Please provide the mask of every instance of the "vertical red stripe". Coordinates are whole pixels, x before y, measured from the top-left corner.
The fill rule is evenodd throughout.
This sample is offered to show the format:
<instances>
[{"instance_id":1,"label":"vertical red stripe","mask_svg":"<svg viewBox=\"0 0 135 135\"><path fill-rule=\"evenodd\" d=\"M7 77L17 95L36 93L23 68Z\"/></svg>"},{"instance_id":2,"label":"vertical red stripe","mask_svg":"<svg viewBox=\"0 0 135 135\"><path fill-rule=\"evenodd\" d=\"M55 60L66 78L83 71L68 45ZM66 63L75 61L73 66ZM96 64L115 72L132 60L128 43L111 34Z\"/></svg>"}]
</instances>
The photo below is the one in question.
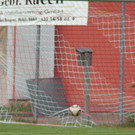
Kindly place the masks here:
<instances>
[{"instance_id":1,"label":"vertical red stripe","mask_svg":"<svg viewBox=\"0 0 135 135\"><path fill-rule=\"evenodd\" d=\"M14 51L13 58L13 99L15 99L15 93L16 89L15 85L16 77L16 27L14 27L14 31L13 44Z\"/></svg>"}]
</instances>

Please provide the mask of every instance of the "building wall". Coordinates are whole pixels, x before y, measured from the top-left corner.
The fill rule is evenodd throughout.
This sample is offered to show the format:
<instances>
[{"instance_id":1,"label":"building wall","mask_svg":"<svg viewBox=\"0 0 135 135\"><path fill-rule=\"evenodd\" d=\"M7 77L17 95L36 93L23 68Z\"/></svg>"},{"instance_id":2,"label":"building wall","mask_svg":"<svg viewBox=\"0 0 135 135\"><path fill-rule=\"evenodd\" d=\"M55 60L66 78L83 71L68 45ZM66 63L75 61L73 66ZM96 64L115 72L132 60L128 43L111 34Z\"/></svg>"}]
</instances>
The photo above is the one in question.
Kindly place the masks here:
<instances>
[{"instance_id":1,"label":"building wall","mask_svg":"<svg viewBox=\"0 0 135 135\"><path fill-rule=\"evenodd\" d=\"M16 27L16 34L13 33L15 32L13 27L8 27L8 35L7 54L7 72L8 76L7 80L8 86L8 98L11 99L25 99L30 98L29 95L26 80L31 79L35 79L36 67L36 54L37 34L37 26L18 26L20 27ZM40 40L41 38L40 45L40 54L39 59L40 63L39 70L39 77L42 78L49 78L54 77L54 26L41 26L40 30ZM14 85L15 82L15 87Z\"/></svg>"},{"instance_id":2,"label":"building wall","mask_svg":"<svg viewBox=\"0 0 135 135\"><path fill-rule=\"evenodd\" d=\"M6 81L7 76L5 68L6 66L7 52L6 53L7 44L6 46L7 32L7 27L0 27L0 104L3 105L8 103L7 100L8 99L7 94L8 96L7 87L7 79Z\"/></svg>"},{"instance_id":3,"label":"building wall","mask_svg":"<svg viewBox=\"0 0 135 135\"><path fill-rule=\"evenodd\" d=\"M94 111L94 106L98 108L98 105L101 104L107 103L118 107L119 105L119 98L120 76L120 37L121 7L121 3L111 2L89 2L89 13L88 26L57 26L56 28L60 34L64 36L64 40L69 42L71 50L66 49L68 53L76 53L75 48L78 47L86 47L90 48L94 51L93 54L92 66L90 68L91 74L92 74L90 82L91 83L90 88L90 93L91 97L90 101ZM133 36L135 36L135 30L132 29L135 27L134 8L134 3L126 3L125 12L125 50L124 57L124 82L123 86L124 96L124 104L125 108L127 103L133 102L134 97L133 96L133 91L127 87L127 84L133 79L135 75L135 71L134 66L135 66L134 59L134 55L132 51L134 52L134 44L135 44ZM74 83L75 79L68 76L72 76L72 74L68 75L62 73L62 71L58 70L58 66L56 64L55 69L55 76L63 77L63 81L68 105L77 104L84 106L84 94L83 90L79 91L78 87L81 88L84 81L82 78L82 82L76 81L76 84ZM98 20L102 22L104 18L104 23L100 24L96 23L97 19L96 17L92 17L91 14L96 15L93 10L96 9L95 12L99 11L103 13L102 17L99 17ZM71 64L76 68L71 71L76 72L78 69L83 79L83 68L77 66L77 62ZM108 25L105 22L114 22L109 24L109 26L104 26L104 28L109 28L111 30L107 30L103 29L103 25ZM60 46L64 49L63 44L55 43L56 47ZM110 17L103 17L106 13L110 13ZM69 72L69 68L65 68L63 72ZM93 79L97 72L99 74L97 78ZM60 66L64 63L62 59L59 63ZM76 61L77 57L74 57L73 60ZM70 60L65 59L65 63ZM57 55L58 58L62 57ZM62 50L56 50L59 52ZM116 28L115 30L111 28ZM132 35L131 37L131 33L133 33ZM102 105L102 109L104 108Z\"/></svg>"}]
</instances>

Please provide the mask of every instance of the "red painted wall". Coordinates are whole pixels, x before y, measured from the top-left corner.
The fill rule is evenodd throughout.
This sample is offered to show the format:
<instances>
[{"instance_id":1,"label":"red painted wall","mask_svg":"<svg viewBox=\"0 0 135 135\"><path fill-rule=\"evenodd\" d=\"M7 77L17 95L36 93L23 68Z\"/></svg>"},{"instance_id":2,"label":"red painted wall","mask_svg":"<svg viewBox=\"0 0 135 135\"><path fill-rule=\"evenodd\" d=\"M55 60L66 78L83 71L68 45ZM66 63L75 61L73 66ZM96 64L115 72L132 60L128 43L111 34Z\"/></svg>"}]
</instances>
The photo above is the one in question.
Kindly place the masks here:
<instances>
[{"instance_id":1,"label":"red painted wall","mask_svg":"<svg viewBox=\"0 0 135 135\"><path fill-rule=\"evenodd\" d=\"M56 56L55 67L55 77L59 77L63 78L63 82L67 103L69 106L73 104L78 104L84 107L84 97L83 90L78 90L79 88L82 89L84 88L83 81L84 71L83 67L77 66L77 57L76 53L75 48L81 46L90 48L94 51L93 54L92 65L90 68L91 73L90 77L91 77L90 93L91 111L107 111L107 109L112 111L111 107L117 107L113 110L117 111L119 104L119 95L120 73L120 29L116 29L115 32L118 35L112 36L114 33L114 30L110 28L112 28L115 23L109 23L109 28L111 29L109 32L110 36L107 36L108 30L101 30L97 28L102 28L102 24L99 25L99 27L93 22L95 18L89 17L87 26L57 26L56 28L58 32L56 35L56 51L55 58ZM124 65L124 105L126 110L126 105L133 101L133 91L127 87L127 83L129 83L135 76L135 60L134 62L135 54L131 53L131 51L135 52L135 48L133 46L135 42L134 39L132 42L131 40L135 34L130 35L130 38L128 33L135 33L135 30L131 28L125 28L125 40L128 39L125 42ZM117 15L121 13L121 3L115 2L89 2L89 12L92 13L92 7L97 8L97 10L102 11L108 13ZM135 26L135 3L126 3L125 12L126 13L125 17L126 23L125 21L125 26ZM120 17L108 18L104 18L104 22L111 21L116 21L115 25L120 25ZM79 75L81 78L83 79L79 79ZM63 42L58 42L62 40ZM106 23L103 25L107 25ZM114 40L115 42L111 42ZM64 42L68 41L68 43ZM108 105L110 108L108 109ZM106 28L108 27L104 26ZM118 26L115 27L118 28Z\"/></svg>"}]
</instances>

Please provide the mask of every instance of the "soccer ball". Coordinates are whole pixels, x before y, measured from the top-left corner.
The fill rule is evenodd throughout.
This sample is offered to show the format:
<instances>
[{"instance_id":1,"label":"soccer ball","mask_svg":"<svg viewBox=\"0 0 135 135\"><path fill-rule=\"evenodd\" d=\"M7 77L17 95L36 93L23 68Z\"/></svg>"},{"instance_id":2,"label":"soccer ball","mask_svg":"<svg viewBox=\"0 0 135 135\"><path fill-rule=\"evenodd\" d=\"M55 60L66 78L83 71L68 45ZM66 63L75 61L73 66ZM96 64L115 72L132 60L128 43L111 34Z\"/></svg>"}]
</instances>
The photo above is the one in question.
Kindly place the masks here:
<instances>
[{"instance_id":1,"label":"soccer ball","mask_svg":"<svg viewBox=\"0 0 135 135\"><path fill-rule=\"evenodd\" d=\"M78 116L79 115L81 111L81 107L78 105L72 105L69 109L70 113L74 116Z\"/></svg>"}]
</instances>

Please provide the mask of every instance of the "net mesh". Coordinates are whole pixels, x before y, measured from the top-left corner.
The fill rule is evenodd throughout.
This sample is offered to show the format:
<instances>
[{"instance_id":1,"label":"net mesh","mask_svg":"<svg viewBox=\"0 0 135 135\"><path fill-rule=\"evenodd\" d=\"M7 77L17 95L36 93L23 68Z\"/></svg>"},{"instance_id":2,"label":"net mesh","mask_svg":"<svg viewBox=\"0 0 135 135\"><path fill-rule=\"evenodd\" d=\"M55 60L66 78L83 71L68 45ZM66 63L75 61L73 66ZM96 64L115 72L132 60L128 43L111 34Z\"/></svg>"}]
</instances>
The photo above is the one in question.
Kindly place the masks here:
<instances>
[{"instance_id":1,"label":"net mesh","mask_svg":"<svg viewBox=\"0 0 135 135\"><path fill-rule=\"evenodd\" d=\"M123 93L120 93L120 62L121 24L121 2L89 2L88 21L88 25L84 26L39 26L28 26L6 27L0 27L1 34L0 47L0 107L0 122L22 122L59 125L72 126L79 126L92 127L92 125L116 125L120 123L120 95L123 94L123 108L122 112L123 118L123 123L134 124L135 101L134 90L127 87L127 85L134 77L135 55L134 57L135 29L134 7L135 3L125 3L125 18L124 22L125 26L124 41L124 67L122 67L124 70ZM93 50L91 60L92 58L92 63L91 63L77 52L77 47L84 47ZM69 107L77 103L81 108L80 116L73 116L69 111ZM38 33L40 27L40 34Z\"/></svg>"}]
</instances>

